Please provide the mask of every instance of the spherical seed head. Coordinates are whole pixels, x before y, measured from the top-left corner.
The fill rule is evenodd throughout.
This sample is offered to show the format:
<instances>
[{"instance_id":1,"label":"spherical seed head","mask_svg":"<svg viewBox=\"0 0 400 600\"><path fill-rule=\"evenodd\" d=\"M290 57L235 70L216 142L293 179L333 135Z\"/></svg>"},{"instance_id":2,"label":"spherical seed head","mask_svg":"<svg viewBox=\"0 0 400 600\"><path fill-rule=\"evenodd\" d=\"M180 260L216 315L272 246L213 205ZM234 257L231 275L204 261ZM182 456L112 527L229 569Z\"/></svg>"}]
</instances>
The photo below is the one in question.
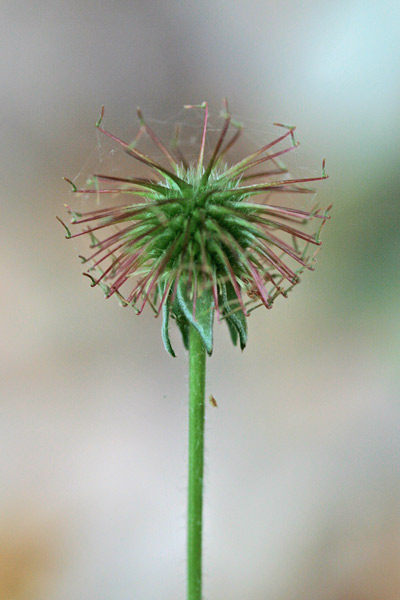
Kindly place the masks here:
<instances>
[{"instance_id":1,"label":"spherical seed head","mask_svg":"<svg viewBox=\"0 0 400 600\"><path fill-rule=\"evenodd\" d=\"M277 196L301 198L313 191L298 184L327 178L324 171L320 177L301 179L290 179L285 168L277 161L278 157L296 147L293 127L283 126L283 134L237 163L230 165L226 162L226 155L239 137L242 128L235 123L233 135L226 139L233 122L224 101L223 126L210 157L205 163L205 142L207 133L208 107L207 102L198 107L205 112L198 157L194 163L185 160L176 137L171 148L167 148L145 121L139 108L140 129L136 141L144 133L153 141L169 164L168 168L137 149L136 144L127 144L101 127L104 110L97 124L100 131L121 146L127 154L146 165L153 172L150 178L123 178L96 174L96 182L108 182L108 187L80 190L72 183L74 193L89 193L134 196L133 201L127 204L106 207L85 213L71 212L71 224L85 224L86 229L72 236L67 227L67 237L90 236L93 253L82 261L90 265L85 275L104 290L106 297L117 296L123 306L133 306L139 315L147 303L151 305L157 317L162 311L163 319L162 334L166 349L175 357L169 335L169 321L175 319L187 348L190 325L197 327L208 353L212 353L214 314L227 323L233 342L243 349L247 342L247 317L254 308L261 305L270 308L278 295L285 296L299 281L299 275L305 269L313 269L316 252L320 245L319 232L329 215L316 207L306 210L272 200ZM306 229L310 223L318 224L311 234ZM268 163L268 171L257 170L258 165ZM288 140L290 145L280 149L276 146ZM98 239L98 232L107 231L106 237Z\"/></svg>"}]
</instances>

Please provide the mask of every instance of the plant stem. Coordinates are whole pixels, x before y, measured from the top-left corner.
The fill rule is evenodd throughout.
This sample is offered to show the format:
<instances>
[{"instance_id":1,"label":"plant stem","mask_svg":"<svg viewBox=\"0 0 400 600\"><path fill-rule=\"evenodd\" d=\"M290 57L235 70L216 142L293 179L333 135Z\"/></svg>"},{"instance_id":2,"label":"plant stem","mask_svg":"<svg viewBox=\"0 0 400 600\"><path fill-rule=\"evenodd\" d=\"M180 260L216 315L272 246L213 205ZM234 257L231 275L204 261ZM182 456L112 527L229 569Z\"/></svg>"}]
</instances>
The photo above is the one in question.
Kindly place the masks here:
<instances>
[{"instance_id":1,"label":"plant stem","mask_svg":"<svg viewBox=\"0 0 400 600\"><path fill-rule=\"evenodd\" d=\"M189 338L189 438L188 483L187 560L187 600L201 600L202 596L202 521L203 487L204 443L205 386L206 360L206 354L203 342L197 330L191 324Z\"/></svg>"}]
</instances>

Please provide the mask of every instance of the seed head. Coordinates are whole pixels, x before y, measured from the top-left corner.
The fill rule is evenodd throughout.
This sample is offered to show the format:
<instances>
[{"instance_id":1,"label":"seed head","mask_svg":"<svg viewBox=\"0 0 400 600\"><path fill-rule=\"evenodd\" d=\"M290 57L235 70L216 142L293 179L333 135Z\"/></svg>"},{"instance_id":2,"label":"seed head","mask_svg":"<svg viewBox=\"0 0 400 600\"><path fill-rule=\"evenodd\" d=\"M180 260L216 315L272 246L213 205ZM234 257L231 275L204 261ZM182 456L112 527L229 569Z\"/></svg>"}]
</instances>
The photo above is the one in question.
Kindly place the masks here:
<instances>
[{"instance_id":1,"label":"seed head","mask_svg":"<svg viewBox=\"0 0 400 600\"><path fill-rule=\"evenodd\" d=\"M238 162L230 165L225 158L240 136L242 127L233 121L224 100L222 130L207 161L205 156L208 116L208 104L184 107L204 110L204 118L197 161L187 161L176 137L168 148L145 121L139 108L140 130L133 143L127 143L102 128L104 108L96 125L101 132L121 146L126 154L144 164L152 173L148 178L125 178L98 174L94 176L95 187L80 190L69 180L73 193L108 195L115 197L132 196L132 200L124 204L105 206L89 212L78 213L69 209L72 225L83 225L84 229L72 236L66 224L67 238L86 236L90 238L92 253L81 261L89 265L85 275L90 278L92 286L102 287L106 297L117 296L123 306L132 306L139 315L148 303L157 315L163 314L162 336L166 349L175 357L169 336L169 318L175 319L187 348L190 324L198 329L208 353L212 352L214 315L227 323L233 343L245 347L247 340L247 316L257 307L262 305L269 309L278 296L285 296L300 280L299 275L306 269L313 270L316 254L321 244L319 234L328 217L328 209L298 207L298 200L315 191L298 184L325 179L324 162L322 176L302 179L292 179L277 158L298 146L294 136L295 127L278 124L283 130L281 135ZM137 148L137 142L144 133L156 145L168 165L161 164ZM270 166L266 171L257 168L265 162ZM283 204L274 198L287 198Z\"/></svg>"}]
</instances>

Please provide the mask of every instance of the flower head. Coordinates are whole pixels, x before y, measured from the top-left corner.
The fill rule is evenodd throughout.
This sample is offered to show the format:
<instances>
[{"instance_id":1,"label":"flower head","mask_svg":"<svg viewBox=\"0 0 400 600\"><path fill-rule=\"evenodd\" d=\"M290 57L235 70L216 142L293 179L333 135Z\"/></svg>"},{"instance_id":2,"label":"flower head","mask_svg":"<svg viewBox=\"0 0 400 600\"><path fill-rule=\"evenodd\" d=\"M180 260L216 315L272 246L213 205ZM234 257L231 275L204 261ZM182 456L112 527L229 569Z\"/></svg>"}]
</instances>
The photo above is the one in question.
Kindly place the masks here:
<instances>
[{"instance_id":1,"label":"flower head","mask_svg":"<svg viewBox=\"0 0 400 600\"><path fill-rule=\"evenodd\" d=\"M139 108L140 131L133 144L126 143L101 127L104 109L96 125L100 131L121 146L126 154L144 164L152 173L148 178L125 178L98 174L94 176L95 186L89 189L79 189L70 181L74 193L107 195L123 198L127 195L132 198L128 203L101 207L89 212L79 213L69 209L72 225L83 225L84 229L72 236L66 225L67 237L90 236L92 253L82 261L90 266L85 274L91 279L91 286L101 286L106 297L117 296L123 306L132 306L139 315L148 303L157 315L163 314L162 334L166 349L174 356L168 332L170 318L175 319L187 347L189 327L197 327L208 353L212 353L214 313L227 323L233 342L244 348L247 341L247 316L259 305L271 308L277 296L285 296L300 281L299 276L305 269L313 270L316 253L321 245L319 233L329 214L315 206L306 209L290 202L290 198L300 199L315 191L298 185L326 178L324 168L321 176L292 180L278 159L298 145L294 137L294 127L278 124L283 130L281 135L238 162L230 165L225 158L240 136L241 126L233 122L224 100L223 123L219 136L207 160L205 154L208 119L208 105L190 106L205 111L197 160L191 163L184 156L177 139L168 148L145 121ZM137 142L144 133L153 142L165 160L158 162L137 148ZM284 204L274 199L287 198ZM315 227L309 232L310 223Z\"/></svg>"}]
</instances>

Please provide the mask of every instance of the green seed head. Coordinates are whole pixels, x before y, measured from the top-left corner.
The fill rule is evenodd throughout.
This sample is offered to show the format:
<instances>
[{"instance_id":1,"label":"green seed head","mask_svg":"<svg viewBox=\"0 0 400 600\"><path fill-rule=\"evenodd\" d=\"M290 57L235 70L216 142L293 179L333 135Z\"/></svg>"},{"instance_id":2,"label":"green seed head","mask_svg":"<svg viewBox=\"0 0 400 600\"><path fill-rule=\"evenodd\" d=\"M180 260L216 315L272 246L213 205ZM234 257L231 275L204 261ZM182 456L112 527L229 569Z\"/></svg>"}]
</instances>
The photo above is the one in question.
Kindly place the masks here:
<instances>
[{"instance_id":1,"label":"green seed head","mask_svg":"<svg viewBox=\"0 0 400 600\"><path fill-rule=\"evenodd\" d=\"M320 245L319 232L329 215L316 207L307 210L279 201L283 197L303 198L313 191L298 184L326 178L324 170L321 177L302 179L290 179L285 168L277 161L278 157L296 147L293 127L284 126L283 134L237 163L229 165L225 157L240 136L241 128L236 123L230 138L231 116L224 101L223 127L211 155L205 163L205 144L208 120L208 104L197 107L205 112L198 158L193 164L186 160L175 138L172 148L167 148L145 121L139 109L140 128L138 138L145 132L163 154L167 167L140 151L135 144L127 144L101 127L104 109L97 125L100 131L121 146L127 154L146 165L152 171L149 178L125 178L95 175L96 189L79 190L71 181L73 193L109 194L114 197L133 196L129 203L104 207L87 213L71 212L71 224L84 224L85 229L72 236L67 227L67 237L90 236L93 253L82 261L90 265L86 273L94 286L101 286L107 298L116 295L123 306L132 306L139 315L147 303L163 318L162 334L166 349L174 356L169 335L170 318L176 321L187 348L190 324L198 329L208 353L212 352L214 315L227 323L233 343L245 347L247 340L247 316L260 304L269 309L278 295L286 296L289 290L299 282L299 275L305 269L313 269L316 252ZM277 146L289 140L290 145L279 150ZM260 170L259 164L268 163L269 170ZM310 223L318 224L310 234Z\"/></svg>"}]
</instances>

